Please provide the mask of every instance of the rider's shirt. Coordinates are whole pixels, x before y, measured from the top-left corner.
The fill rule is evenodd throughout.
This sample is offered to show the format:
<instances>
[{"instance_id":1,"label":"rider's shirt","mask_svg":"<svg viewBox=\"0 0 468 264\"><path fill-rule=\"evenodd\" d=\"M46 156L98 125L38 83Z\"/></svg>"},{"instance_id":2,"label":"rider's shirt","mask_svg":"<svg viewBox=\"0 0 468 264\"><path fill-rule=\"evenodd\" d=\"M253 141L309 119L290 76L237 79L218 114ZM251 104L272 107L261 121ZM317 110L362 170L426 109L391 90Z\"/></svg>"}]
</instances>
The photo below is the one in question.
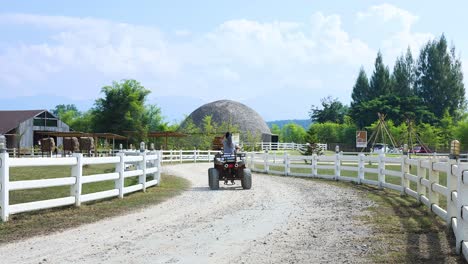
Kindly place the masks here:
<instances>
[{"instance_id":1,"label":"rider's shirt","mask_svg":"<svg viewBox=\"0 0 468 264\"><path fill-rule=\"evenodd\" d=\"M223 152L226 154L234 154L235 148L235 143L233 142L230 144L228 143L226 139L224 139L223 142Z\"/></svg>"}]
</instances>

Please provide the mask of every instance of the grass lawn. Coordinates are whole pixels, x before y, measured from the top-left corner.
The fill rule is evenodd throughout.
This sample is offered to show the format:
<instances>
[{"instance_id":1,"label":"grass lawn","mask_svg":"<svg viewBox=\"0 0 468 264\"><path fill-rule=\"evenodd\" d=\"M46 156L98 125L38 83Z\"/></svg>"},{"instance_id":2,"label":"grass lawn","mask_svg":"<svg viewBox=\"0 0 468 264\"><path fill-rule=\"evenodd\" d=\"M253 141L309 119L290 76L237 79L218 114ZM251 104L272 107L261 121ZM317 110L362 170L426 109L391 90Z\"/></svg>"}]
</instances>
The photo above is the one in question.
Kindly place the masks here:
<instances>
[{"instance_id":1,"label":"grass lawn","mask_svg":"<svg viewBox=\"0 0 468 264\"><path fill-rule=\"evenodd\" d=\"M178 177L167 175L162 175L160 186L148 188L145 193L141 191L126 195L123 199L114 198L85 203L80 207L70 206L22 213L11 215L8 222L0 222L0 244L41 234L45 234L88 223L94 222L105 218L129 213L134 210L159 203L169 198L179 194L190 186L189 181ZM70 187L51 187L38 189L15 191L10 192L10 204L15 204L33 201L64 197L70 195ZM72 167L52 166L43 168L11 168L10 173L10 181L19 180L40 179L66 177L70 173ZM83 194L90 193L114 188L114 180L95 183L83 184ZM84 168L84 175L113 172L114 165L89 165ZM126 178L125 186L137 183L138 177Z\"/></svg>"}]
</instances>

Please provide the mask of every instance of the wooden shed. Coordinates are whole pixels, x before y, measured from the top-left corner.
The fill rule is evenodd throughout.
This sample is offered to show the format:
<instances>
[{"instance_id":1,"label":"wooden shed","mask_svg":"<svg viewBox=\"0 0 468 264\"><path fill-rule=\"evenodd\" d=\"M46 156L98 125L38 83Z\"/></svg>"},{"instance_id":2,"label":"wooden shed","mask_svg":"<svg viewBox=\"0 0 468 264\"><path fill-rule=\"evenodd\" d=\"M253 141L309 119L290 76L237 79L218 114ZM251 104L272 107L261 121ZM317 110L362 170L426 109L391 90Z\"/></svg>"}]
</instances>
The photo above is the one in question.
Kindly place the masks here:
<instances>
[{"instance_id":1,"label":"wooden shed","mask_svg":"<svg viewBox=\"0 0 468 264\"><path fill-rule=\"evenodd\" d=\"M70 130L69 126L47 110L14 110L12 111L0 111L0 134L5 134L7 141L7 148L29 148L37 144L44 136L37 132L51 131L60 132L67 132ZM58 146L63 144L63 138L54 138L54 139Z\"/></svg>"}]
</instances>

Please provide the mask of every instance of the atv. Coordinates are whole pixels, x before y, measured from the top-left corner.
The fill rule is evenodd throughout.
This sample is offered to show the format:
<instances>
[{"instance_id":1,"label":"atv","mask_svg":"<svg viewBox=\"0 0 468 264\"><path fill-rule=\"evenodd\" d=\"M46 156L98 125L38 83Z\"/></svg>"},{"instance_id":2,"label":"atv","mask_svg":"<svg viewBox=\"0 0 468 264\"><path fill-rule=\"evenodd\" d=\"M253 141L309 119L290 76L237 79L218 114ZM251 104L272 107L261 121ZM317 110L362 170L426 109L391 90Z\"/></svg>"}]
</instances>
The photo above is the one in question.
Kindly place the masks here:
<instances>
[{"instance_id":1,"label":"atv","mask_svg":"<svg viewBox=\"0 0 468 264\"><path fill-rule=\"evenodd\" d=\"M250 169L246 168L245 164L245 160L246 154L244 153L225 154L220 152L221 153L216 154L214 160L214 168L209 168L208 173L209 186L211 190L215 190L219 189L219 182L223 180L225 185L233 185L235 180L240 180L243 189L250 189L252 184L252 178Z\"/></svg>"}]
</instances>

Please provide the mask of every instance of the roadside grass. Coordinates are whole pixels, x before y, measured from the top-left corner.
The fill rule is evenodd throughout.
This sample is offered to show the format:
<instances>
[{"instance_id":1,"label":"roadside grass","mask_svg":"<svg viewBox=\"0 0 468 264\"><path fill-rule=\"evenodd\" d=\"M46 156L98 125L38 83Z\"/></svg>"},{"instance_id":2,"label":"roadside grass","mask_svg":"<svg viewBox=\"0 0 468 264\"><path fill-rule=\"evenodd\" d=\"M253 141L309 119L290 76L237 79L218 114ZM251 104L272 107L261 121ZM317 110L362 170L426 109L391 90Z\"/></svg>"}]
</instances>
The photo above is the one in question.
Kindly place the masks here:
<instances>
[{"instance_id":1,"label":"roadside grass","mask_svg":"<svg viewBox=\"0 0 468 264\"><path fill-rule=\"evenodd\" d=\"M437 216L429 211L430 210L410 196L403 196L398 192L367 185L360 185L352 183L305 177L297 177L303 179L331 184L339 187L356 189L362 196L374 201L375 205L367 209L369 213L358 218L361 223L372 227L372 232L370 236L362 239L361 243L369 245L372 251L368 257L371 263L466 263L461 257L455 254L455 240L452 230L447 229L445 222ZM387 177L387 183L400 184L401 179L397 177ZM342 176L357 177L357 172L342 171ZM318 174L334 175L334 170L318 170ZM387 164L386 169L400 170L400 166ZM377 180L377 174L366 174L366 179ZM446 175L440 173L440 184L446 184ZM295 172L310 173L311 169L296 169ZM440 196L440 204L446 205L445 197ZM273 168L269 168L284 172L284 167L280 166ZM411 173L416 174L415 168L411 168ZM366 165L366 167L376 167L376 165ZM256 165L257 170L262 168ZM415 184L412 188L416 188Z\"/></svg>"},{"instance_id":2,"label":"roadside grass","mask_svg":"<svg viewBox=\"0 0 468 264\"><path fill-rule=\"evenodd\" d=\"M377 263L466 263L463 259L455 253L455 239L452 230L447 229L446 223L442 219L430 212L428 208L421 204L410 196L402 196L397 192L390 190L380 190L377 188L364 185L356 185L355 187L367 197L377 204L369 209L370 214L360 218L364 223L372 226L374 231L370 239L374 250L370 256L372 262Z\"/></svg>"},{"instance_id":3,"label":"roadside grass","mask_svg":"<svg viewBox=\"0 0 468 264\"><path fill-rule=\"evenodd\" d=\"M95 222L105 218L127 214L144 207L160 203L171 197L178 195L191 186L189 181L179 177L162 174L161 183L158 187L147 188L146 192L137 192L125 195L124 199L113 198L85 203L79 207L71 206L35 211L11 215L9 222L0 222L0 244L35 236L59 231L84 224ZM70 187L51 187L30 190L14 191L10 192L10 204L14 204L70 196ZM63 177L70 174L71 167L52 166L43 168L12 168L10 172L10 180L41 179ZM96 183L84 184L83 194L106 190L114 189L114 181L105 181ZM84 167L84 175L100 173L106 173L114 171L114 165L92 165ZM126 178L125 186L136 183L138 177Z\"/></svg>"}]
</instances>

